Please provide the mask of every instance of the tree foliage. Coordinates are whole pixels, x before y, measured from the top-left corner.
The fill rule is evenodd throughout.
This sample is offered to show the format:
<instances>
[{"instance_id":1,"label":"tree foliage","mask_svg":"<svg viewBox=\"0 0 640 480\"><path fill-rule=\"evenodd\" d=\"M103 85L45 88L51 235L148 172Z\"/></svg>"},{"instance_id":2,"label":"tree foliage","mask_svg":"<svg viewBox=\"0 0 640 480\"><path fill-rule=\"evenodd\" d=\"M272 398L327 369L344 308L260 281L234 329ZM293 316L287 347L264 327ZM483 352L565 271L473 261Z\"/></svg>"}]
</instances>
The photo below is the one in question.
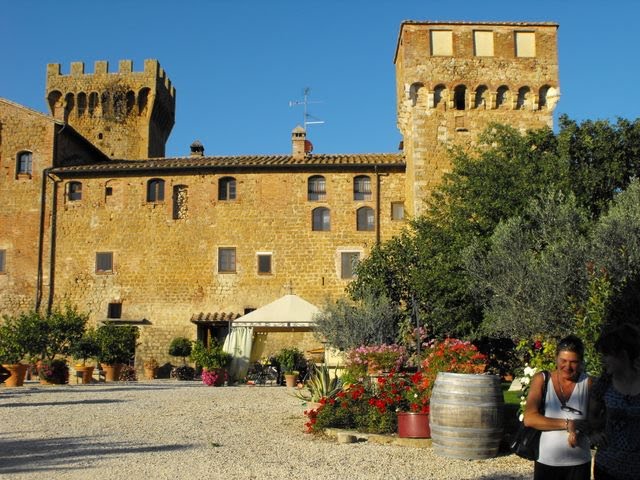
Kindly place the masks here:
<instances>
[{"instance_id":1,"label":"tree foliage","mask_svg":"<svg viewBox=\"0 0 640 480\"><path fill-rule=\"evenodd\" d=\"M327 302L319 313L315 315L316 327L316 334L332 346L342 350L367 345L393 343L398 335L398 326L399 320L398 311L390 301L384 296L379 296L369 293L364 296L362 300L353 302L345 298L339 299L335 302Z\"/></svg>"}]
</instances>

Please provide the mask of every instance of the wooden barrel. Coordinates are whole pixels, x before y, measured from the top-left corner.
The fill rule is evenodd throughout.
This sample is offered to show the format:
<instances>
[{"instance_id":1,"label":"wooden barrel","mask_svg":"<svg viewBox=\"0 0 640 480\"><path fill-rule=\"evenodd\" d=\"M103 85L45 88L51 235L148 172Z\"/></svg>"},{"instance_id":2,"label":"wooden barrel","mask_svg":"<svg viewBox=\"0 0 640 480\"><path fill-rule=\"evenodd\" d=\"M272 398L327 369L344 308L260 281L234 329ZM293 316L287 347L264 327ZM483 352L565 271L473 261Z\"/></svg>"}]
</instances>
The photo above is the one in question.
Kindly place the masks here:
<instances>
[{"instance_id":1,"label":"wooden barrel","mask_svg":"<svg viewBox=\"0 0 640 480\"><path fill-rule=\"evenodd\" d=\"M503 414L504 404L499 377L495 375L473 374L439 373L435 381L430 403L430 423L433 451L442 456L459 459L484 459L496 456L503 433Z\"/></svg>"}]
</instances>

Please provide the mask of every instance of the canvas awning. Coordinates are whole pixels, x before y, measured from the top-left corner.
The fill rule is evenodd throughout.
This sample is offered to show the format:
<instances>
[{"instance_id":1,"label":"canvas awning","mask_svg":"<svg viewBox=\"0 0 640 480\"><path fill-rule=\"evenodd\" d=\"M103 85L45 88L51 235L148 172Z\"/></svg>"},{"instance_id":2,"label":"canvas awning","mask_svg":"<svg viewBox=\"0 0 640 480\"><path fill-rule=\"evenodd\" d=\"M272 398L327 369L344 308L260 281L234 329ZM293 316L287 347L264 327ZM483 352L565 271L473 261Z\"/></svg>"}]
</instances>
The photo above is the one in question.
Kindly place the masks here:
<instances>
[{"instance_id":1,"label":"canvas awning","mask_svg":"<svg viewBox=\"0 0 640 480\"><path fill-rule=\"evenodd\" d=\"M313 327L315 324L313 317L319 310L316 306L294 294L288 294L266 305L232 321L232 327L248 326L255 327Z\"/></svg>"}]
</instances>

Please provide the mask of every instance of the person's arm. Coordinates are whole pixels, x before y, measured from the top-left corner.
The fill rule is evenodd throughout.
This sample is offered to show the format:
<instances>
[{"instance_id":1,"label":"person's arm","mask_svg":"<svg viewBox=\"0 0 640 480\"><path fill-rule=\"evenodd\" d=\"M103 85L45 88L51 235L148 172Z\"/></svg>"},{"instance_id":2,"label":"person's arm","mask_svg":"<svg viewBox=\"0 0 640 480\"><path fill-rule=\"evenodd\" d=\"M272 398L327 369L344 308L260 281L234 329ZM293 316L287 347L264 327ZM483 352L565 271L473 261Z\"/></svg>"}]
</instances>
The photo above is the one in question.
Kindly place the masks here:
<instances>
[{"instance_id":1,"label":"person's arm","mask_svg":"<svg viewBox=\"0 0 640 480\"><path fill-rule=\"evenodd\" d=\"M565 430L575 435L576 426L574 421L560 418L549 418L539 413L540 406L542 402L542 392L545 380L541 371L535 375L532 379L525 407L524 416L524 422L525 426L531 427L542 431ZM550 378L547 388L554 388Z\"/></svg>"},{"instance_id":2,"label":"person's arm","mask_svg":"<svg viewBox=\"0 0 640 480\"><path fill-rule=\"evenodd\" d=\"M601 379L596 382L595 388L590 389L587 423L588 433L590 440L593 445L603 446L606 442L604 431L606 420L606 413L603 399L604 393L602 390L604 388L604 384L600 384Z\"/></svg>"}]
</instances>

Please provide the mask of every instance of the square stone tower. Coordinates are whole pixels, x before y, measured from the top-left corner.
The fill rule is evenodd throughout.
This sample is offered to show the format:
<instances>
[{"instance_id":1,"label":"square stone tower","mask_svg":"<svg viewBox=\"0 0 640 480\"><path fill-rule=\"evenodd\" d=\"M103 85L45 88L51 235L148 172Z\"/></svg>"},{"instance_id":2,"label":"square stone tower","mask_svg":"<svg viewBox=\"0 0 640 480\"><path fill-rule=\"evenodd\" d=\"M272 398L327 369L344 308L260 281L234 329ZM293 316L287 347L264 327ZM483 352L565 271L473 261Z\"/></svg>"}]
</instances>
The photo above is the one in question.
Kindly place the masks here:
<instances>
[{"instance_id":1,"label":"square stone tower","mask_svg":"<svg viewBox=\"0 0 640 480\"><path fill-rule=\"evenodd\" d=\"M397 110L397 125L403 137L403 148L407 162L405 195L407 214L418 215L424 211L425 200L450 166L447 150L453 144L472 144L478 135L492 122L507 124L522 130L552 127L554 109L559 97L557 46L557 23L510 23L420 22L408 21L401 24L394 63L396 68Z\"/></svg>"},{"instance_id":2,"label":"square stone tower","mask_svg":"<svg viewBox=\"0 0 640 480\"><path fill-rule=\"evenodd\" d=\"M93 73L84 73L84 62L72 62L69 75L61 75L60 64L48 64L47 69L46 96L52 115L57 119L69 124L111 158L126 159L141 159L164 156L166 142L174 124L176 91L157 60L145 60L143 72L133 72L132 60L121 60L117 72L110 72L106 61L96 61Z\"/></svg>"}]
</instances>

